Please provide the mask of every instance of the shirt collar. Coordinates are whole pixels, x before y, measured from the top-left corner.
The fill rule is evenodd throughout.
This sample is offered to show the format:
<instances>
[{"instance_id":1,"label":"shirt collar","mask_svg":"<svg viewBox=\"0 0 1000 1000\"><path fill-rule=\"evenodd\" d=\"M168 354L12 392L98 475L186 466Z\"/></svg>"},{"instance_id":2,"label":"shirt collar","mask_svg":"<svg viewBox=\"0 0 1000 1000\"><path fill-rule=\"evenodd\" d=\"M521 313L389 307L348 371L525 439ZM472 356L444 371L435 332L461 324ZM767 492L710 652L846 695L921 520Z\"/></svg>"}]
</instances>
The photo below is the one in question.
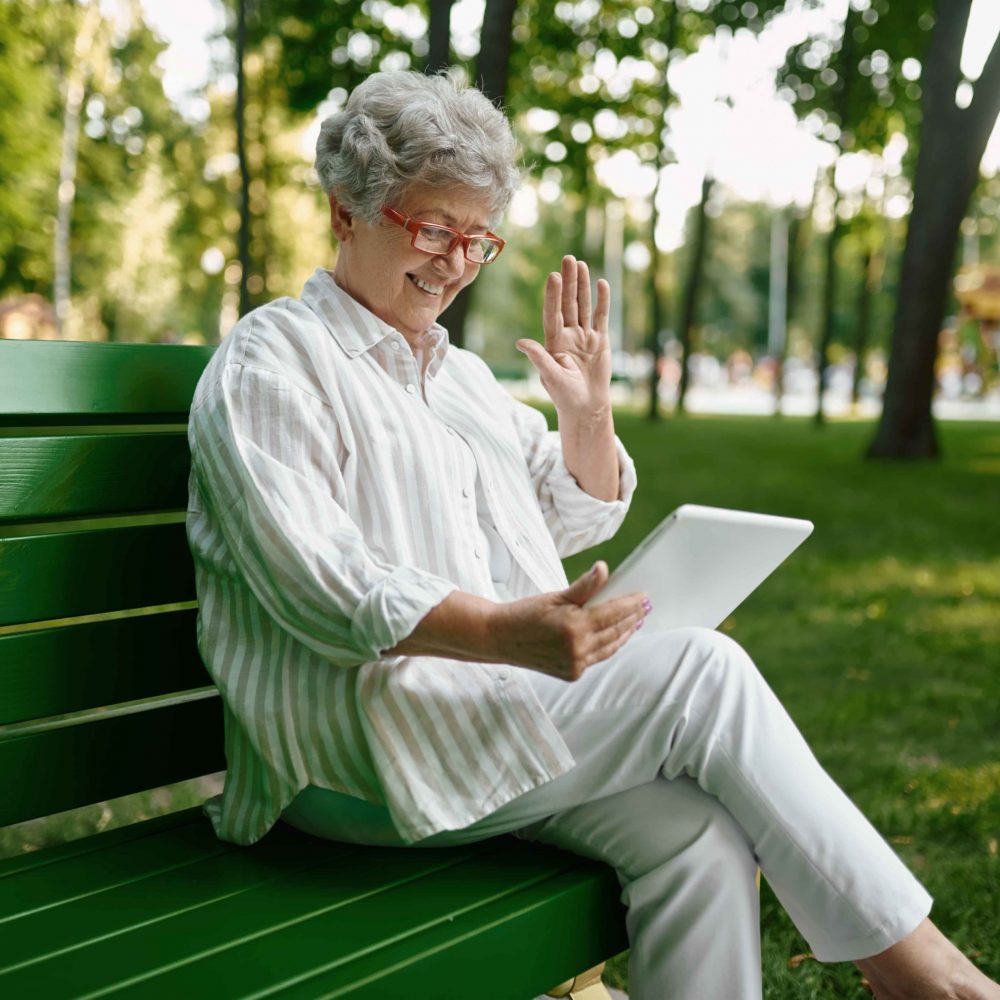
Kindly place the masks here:
<instances>
[{"instance_id":1,"label":"shirt collar","mask_svg":"<svg viewBox=\"0 0 1000 1000\"><path fill-rule=\"evenodd\" d=\"M347 355L353 360L388 339L402 341L410 351L409 342L394 326L382 320L342 289L334 280L333 272L318 267L304 285L300 299L318 316ZM449 345L447 330L436 321L428 330L427 349L432 353L426 371L433 375L442 364Z\"/></svg>"}]
</instances>

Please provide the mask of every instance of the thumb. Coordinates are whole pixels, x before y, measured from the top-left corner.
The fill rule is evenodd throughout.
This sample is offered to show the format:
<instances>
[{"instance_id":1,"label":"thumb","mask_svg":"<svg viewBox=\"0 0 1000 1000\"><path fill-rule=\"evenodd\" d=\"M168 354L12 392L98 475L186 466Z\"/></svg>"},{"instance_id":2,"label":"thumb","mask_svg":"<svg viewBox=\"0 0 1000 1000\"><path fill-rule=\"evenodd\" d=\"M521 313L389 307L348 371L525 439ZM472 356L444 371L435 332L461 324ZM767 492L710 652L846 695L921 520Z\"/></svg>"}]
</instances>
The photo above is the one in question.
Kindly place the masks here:
<instances>
[{"instance_id":1,"label":"thumb","mask_svg":"<svg viewBox=\"0 0 1000 1000\"><path fill-rule=\"evenodd\" d=\"M607 564L603 560L599 560L589 571L579 577L567 588L563 592L564 597L573 603L582 606L602 589L607 582L609 575Z\"/></svg>"},{"instance_id":2,"label":"thumb","mask_svg":"<svg viewBox=\"0 0 1000 1000\"><path fill-rule=\"evenodd\" d=\"M523 338L515 342L516 349L527 356L540 375L547 375L553 366L558 367L545 348L537 342L527 338Z\"/></svg>"}]
</instances>

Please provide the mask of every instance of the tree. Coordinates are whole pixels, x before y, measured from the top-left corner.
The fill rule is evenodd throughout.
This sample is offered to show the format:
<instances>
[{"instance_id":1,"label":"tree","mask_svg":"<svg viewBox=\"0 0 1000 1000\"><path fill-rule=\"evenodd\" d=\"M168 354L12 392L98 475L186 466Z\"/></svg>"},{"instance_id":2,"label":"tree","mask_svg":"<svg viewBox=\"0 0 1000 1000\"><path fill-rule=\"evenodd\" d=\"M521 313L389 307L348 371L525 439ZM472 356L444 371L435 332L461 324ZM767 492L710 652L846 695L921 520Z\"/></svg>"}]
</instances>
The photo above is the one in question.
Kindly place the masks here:
<instances>
[{"instance_id":1,"label":"tree","mask_svg":"<svg viewBox=\"0 0 1000 1000\"><path fill-rule=\"evenodd\" d=\"M794 49L779 75L800 116L818 115L828 138L840 142L841 149L882 149L892 132L903 133L910 142L904 167L912 180L913 207L910 215L894 320L888 379L882 417L868 454L877 457L931 457L938 449L931 413L937 340L947 304L960 224L978 177L978 169L990 133L1000 111L1000 43L993 46L968 108L956 105L956 92L962 80L960 58L972 0L852 0L852 8L861 14L851 33L854 86L843 118L833 109L832 90L839 78L836 66L845 38L812 37Z\"/></svg>"},{"instance_id":2,"label":"tree","mask_svg":"<svg viewBox=\"0 0 1000 1000\"><path fill-rule=\"evenodd\" d=\"M939 450L931 409L938 338L947 302L961 223L979 176L979 166L990 134L1000 112L1000 41L994 43L968 107L958 107L954 95L961 80L960 59L971 0L939 0L933 29L924 62L923 113L915 178L913 208L904 252L893 332L889 371L882 415L868 456L912 459L935 457Z\"/></svg>"},{"instance_id":3,"label":"tree","mask_svg":"<svg viewBox=\"0 0 1000 1000\"><path fill-rule=\"evenodd\" d=\"M238 238L240 273L239 296L239 316L245 315L250 308L248 283L251 269L250 250L251 221L249 200L250 174L247 158L246 139L246 88L247 0L236 0L235 54L237 85L235 108L235 122L240 178L239 202L240 206L240 225Z\"/></svg>"}]
</instances>

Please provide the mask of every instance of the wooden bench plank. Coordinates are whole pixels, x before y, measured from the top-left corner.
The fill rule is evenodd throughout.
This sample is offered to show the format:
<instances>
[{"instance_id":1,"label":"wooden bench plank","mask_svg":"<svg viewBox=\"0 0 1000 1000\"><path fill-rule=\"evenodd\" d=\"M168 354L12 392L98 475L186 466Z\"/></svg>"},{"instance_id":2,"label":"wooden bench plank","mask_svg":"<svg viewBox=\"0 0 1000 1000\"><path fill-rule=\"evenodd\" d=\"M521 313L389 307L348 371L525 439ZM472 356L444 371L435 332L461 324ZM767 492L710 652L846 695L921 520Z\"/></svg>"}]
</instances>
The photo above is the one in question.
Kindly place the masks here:
<instances>
[{"instance_id":1,"label":"wooden bench plank","mask_svg":"<svg viewBox=\"0 0 1000 1000\"><path fill-rule=\"evenodd\" d=\"M0 739L0 826L224 770L222 702L215 692L210 697L31 734Z\"/></svg>"},{"instance_id":2,"label":"wooden bench plank","mask_svg":"<svg viewBox=\"0 0 1000 1000\"><path fill-rule=\"evenodd\" d=\"M190 461L185 432L175 431L139 434L9 437L0 437L0 523L7 521L143 512L185 508L187 503L187 483Z\"/></svg>"},{"instance_id":3,"label":"wooden bench plank","mask_svg":"<svg viewBox=\"0 0 1000 1000\"><path fill-rule=\"evenodd\" d=\"M194 570L182 522L9 538L0 538L0 626L129 609L179 603L195 599Z\"/></svg>"},{"instance_id":4,"label":"wooden bench plank","mask_svg":"<svg viewBox=\"0 0 1000 1000\"><path fill-rule=\"evenodd\" d=\"M193 823L205 823L200 806L167 814L42 849L30 851L0 860L0 879L9 878L27 871L59 864L104 850L112 850L131 841L155 835Z\"/></svg>"},{"instance_id":5,"label":"wooden bench plank","mask_svg":"<svg viewBox=\"0 0 1000 1000\"><path fill-rule=\"evenodd\" d=\"M0 398L3 402L2 421L8 424L46 423L55 420L92 421L95 416L185 423L196 383L215 348L166 345L66 342L0 341Z\"/></svg>"},{"instance_id":6,"label":"wooden bench plank","mask_svg":"<svg viewBox=\"0 0 1000 1000\"><path fill-rule=\"evenodd\" d=\"M212 683L198 653L196 639L196 608L0 636L0 726L207 686Z\"/></svg>"}]
</instances>

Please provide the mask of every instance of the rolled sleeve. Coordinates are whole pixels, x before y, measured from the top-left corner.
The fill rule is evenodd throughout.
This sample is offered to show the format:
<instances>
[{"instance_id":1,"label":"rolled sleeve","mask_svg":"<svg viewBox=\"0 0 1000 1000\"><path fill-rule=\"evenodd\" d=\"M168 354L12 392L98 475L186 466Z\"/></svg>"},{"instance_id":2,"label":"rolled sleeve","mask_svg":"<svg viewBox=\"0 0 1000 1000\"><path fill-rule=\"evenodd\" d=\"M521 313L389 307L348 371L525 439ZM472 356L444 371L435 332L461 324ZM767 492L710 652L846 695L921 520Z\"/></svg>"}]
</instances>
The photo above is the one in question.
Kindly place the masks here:
<instances>
[{"instance_id":1,"label":"rolled sleeve","mask_svg":"<svg viewBox=\"0 0 1000 1000\"><path fill-rule=\"evenodd\" d=\"M617 499L610 501L598 499L582 489L565 464L559 431L549 430L544 414L529 405L511 398L515 420L525 457L543 515L560 556L564 558L605 541L616 533L627 513L637 484L636 468L633 461L619 438L614 436L619 465L619 491Z\"/></svg>"},{"instance_id":2,"label":"rolled sleeve","mask_svg":"<svg viewBox=\"0 0 1000 1000\"><path fill-rule=\"evenodd\" d=\"M423 618L458 587L445 579L406 567L397 567L368 591L355 609L351 626L357 647L370 653L368 659L377 659L413 632Z\"/></svg>"}]
</instances>

